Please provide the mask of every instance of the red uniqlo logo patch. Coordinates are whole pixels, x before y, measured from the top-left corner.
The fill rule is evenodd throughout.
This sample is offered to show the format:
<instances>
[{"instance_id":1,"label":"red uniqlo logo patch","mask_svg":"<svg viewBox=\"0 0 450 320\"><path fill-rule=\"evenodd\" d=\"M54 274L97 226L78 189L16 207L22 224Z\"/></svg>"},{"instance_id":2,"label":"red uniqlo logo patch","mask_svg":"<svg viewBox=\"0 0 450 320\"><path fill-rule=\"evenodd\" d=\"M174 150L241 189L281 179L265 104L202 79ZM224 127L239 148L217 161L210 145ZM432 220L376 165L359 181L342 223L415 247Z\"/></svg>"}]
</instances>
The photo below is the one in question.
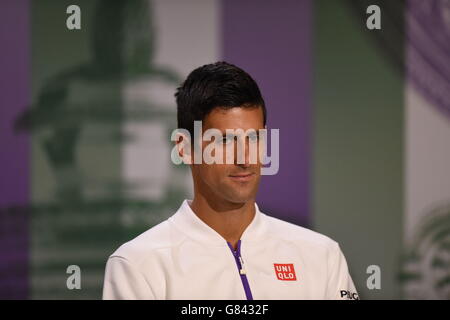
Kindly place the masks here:
<instances>
[{"instance_id":1,"label":"red uniqlo logo patch","mask_svg":"<svg viewBox=\"0 0 450 320\"><path fill-rule=\"evenodd\" d=\"M278 280L291 281L297 281L296 276L293 264L276 264L274 263L275 272Z\"/></svg>"}]
</instances>

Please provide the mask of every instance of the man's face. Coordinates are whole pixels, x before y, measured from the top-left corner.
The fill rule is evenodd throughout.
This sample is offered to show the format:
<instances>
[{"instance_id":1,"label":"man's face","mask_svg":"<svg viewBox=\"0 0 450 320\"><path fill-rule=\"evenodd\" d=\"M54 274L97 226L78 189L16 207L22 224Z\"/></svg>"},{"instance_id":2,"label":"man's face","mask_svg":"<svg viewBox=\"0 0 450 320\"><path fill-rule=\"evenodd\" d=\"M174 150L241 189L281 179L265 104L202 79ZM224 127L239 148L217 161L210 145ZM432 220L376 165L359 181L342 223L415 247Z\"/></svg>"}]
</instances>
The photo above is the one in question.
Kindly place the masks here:
<instances>
[{"instance_id":1,"label":"man's face","mask_svg":"<svg viewBox=\"0 0 450 320\"><path fill-rule=\"evenodd\" d=\"M211 143L216 144L216 149L224 155L224 159L223 164L206 164L204 160L199 164L193 164L192 167L193 178L198 192L202 194L209 200L219 201L223 200L227 202L236 203L244 203L250 200L255 199L259 183L261 170L261 163L259 155L256 162L250 160L249 153L250 145L254 143L258 147L258 137L241 135L235 138L227 134L226 130L230 129L234 130L241 129L245 132L253 129L257 134L259 129L264 129L262 108L258 107L248 108L236 107L229 109L214 108L206 117L203 122L203 132L212 128L218 129L224 136L223 141L202 141L202 150ZM245 146L244 161L239 161L244 163L238 164L237 150L238 144L240 140ZM233 161L226 163L227 148L234 148ZM258 148L257 153L262 152Z\"/></svg>"}]
</instances>

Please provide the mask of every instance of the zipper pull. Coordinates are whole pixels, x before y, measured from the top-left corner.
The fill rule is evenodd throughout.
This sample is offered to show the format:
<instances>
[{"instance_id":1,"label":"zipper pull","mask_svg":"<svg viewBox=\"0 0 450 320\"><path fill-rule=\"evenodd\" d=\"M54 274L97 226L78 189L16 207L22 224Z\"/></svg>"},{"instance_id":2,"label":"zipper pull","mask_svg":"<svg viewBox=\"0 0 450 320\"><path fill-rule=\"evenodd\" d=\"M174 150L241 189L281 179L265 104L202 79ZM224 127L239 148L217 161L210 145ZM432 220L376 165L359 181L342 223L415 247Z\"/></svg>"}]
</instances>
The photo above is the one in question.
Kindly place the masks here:
<instances>
[{"instance_id":1,"label":"zipper pull","mask_svg":"<svg viewBox=\"0 0 450 320\"><path fill-rule=\"evenodd\" d=\"M241 275L245 275L246 273L246 271L244 267L243 259L242 259L240 255L239 258L241 265L240 273Z\"/></svg>"}]
</instances>

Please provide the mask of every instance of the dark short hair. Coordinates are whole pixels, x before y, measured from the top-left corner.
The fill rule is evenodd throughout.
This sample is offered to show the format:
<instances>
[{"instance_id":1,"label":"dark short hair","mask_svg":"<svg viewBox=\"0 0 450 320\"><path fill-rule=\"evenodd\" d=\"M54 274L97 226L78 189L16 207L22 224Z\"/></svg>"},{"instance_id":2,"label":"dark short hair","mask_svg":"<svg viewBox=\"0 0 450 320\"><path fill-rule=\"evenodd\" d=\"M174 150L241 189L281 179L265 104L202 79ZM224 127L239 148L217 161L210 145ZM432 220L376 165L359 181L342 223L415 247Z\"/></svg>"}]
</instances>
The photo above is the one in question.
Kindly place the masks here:
<instances>
[{"instance_id":1,"label":"dark short hair","mask_svg":"<svg viewBox=\"0 0 450 320\"><path fill-rule=\"evenodd\" d=\"M227 109L237 107L250 108L261 107L263 112L263 122L266 126L266 110L265 103L257 84L253 78L243 70L236 66L226 62L222 61L211 64L204 65L192 71L183 83L177 90L175 94L177 106L178 129L186 129L193 135L194 121L203 121L206 116L215 108L223 108Z\"/></svg>"}]
</instances>

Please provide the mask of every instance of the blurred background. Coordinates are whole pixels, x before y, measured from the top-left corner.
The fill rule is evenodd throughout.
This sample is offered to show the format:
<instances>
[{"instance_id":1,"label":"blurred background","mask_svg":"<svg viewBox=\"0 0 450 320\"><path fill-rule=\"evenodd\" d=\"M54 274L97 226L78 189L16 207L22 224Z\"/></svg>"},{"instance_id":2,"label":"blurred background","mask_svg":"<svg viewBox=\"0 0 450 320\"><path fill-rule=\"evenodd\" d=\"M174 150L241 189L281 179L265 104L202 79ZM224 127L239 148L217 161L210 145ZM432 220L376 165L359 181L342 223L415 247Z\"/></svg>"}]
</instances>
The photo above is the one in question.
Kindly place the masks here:
<instances>
[{"instance_id":1,"label":"blurred background","mask_svg":"<svg viewBox=\"0 0 450 320\"><path fill-rule=\"evenodd\" d=\"M201 65L223 59L244 69L258 82L268 107L268 128L280 128L280 165L278 175L263 177L257 201L263 212L328 235L339 243L348 261L351 274L362 299L450 299L450 1L446 0L335 0L244 0L138 0L116 1L94 0L2 0L0 8L0 299L100 299L106 259L118 246L174 214L184 198L193 198L189 168L172 164L170 134L176 126L175 90L191 70ZM75 4L81 8L81 30L68 30L66 7ZM366 7L375 4L381 8L381 30L368 30ZM81 290L68 290L66 285L68 265L81 267ZM381 268L381 289L367 287L367 268L374 264Z\"/></svg>"}]
</instances>

